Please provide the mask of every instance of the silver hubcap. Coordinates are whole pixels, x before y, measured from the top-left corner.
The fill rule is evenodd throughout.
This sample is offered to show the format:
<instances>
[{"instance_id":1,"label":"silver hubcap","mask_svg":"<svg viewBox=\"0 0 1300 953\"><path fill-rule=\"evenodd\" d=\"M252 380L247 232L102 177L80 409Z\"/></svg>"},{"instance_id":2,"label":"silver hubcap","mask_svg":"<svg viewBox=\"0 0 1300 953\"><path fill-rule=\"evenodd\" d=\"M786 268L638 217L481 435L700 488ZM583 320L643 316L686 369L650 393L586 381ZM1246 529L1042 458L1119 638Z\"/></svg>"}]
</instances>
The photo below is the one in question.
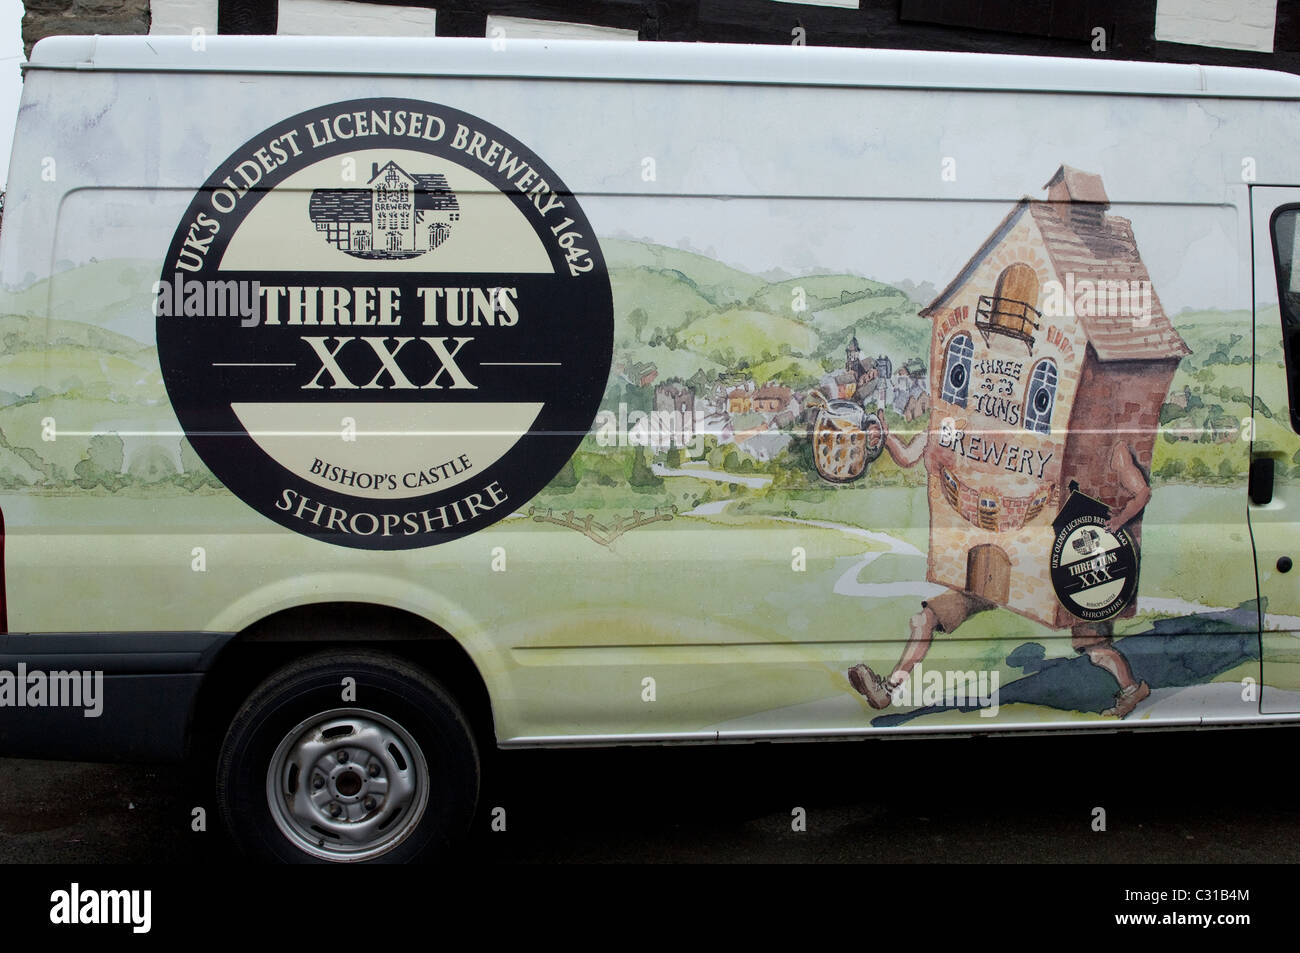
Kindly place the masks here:
<instances>
[{"instance_id":1,"label":"silver hubcap","mask_svg":"<svg viewBox=\"0 0 1300 953\"><path fill-rule=\"evenodd\" d=\"M429 773L424 756L408 732L393 720L376 712L358 709L338 709L314 715L293 728L278 745L268 769L266 791L271 814L280 830L299 848L316 857L333 861L361 861L386 853L406 838L419 822L428 804Z\"/></svg>"}]
</instances>

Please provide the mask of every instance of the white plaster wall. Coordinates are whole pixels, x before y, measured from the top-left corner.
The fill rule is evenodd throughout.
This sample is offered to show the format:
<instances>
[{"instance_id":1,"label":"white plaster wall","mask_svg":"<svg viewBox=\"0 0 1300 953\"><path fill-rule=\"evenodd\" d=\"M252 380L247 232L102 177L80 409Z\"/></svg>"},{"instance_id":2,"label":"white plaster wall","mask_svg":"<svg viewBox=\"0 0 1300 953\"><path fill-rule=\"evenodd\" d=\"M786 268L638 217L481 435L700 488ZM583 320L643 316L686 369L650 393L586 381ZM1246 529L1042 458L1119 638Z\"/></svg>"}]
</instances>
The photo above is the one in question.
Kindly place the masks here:
<instances>
[{"instance_id":1,"label":"white plaster wall","mask_svg":"<svg viewBox=\"0 0 1300 953\"><path fill-rule=\"evenodd\" d=\"M585 24L504 16L488 15L486 33L488 37L555 39L626 40L635 41L639 38L637 31Z\"/></svg>"},{"instance_id":2,"label":"white plaster wall","mask_svg":"<svg viewBox=\"0 0 1300 953\"><path fill-rule=\"evenodd\" d=\"M1266 52L1273 52L1276 0L1158 0L1156 17L1155 38L1160 41Z\"/></svg>"},{"instance_id":3,"label":"white plaster wall","mask_svg":"<svg viewBox=\"0 0 1300 953\"><path fill-rule=\"evenodd\" d=\"M205 35L216 35L218 20L218 0L152 0L150 7L151 22L149 31L151 35L192 35L195 29L201 29Z\"/></svg>"},{"instance_id":4,"label":"white plaster wall","mask_svg":"<svg viewBox=\"0 0 1300 953\"><path fill-rule=\"evenodd\" d=\"M434 9L355 2L348 0L279 0L277 32L282 35L357 36L436 36L436 13Z\"/></svg>"}]
</instances>

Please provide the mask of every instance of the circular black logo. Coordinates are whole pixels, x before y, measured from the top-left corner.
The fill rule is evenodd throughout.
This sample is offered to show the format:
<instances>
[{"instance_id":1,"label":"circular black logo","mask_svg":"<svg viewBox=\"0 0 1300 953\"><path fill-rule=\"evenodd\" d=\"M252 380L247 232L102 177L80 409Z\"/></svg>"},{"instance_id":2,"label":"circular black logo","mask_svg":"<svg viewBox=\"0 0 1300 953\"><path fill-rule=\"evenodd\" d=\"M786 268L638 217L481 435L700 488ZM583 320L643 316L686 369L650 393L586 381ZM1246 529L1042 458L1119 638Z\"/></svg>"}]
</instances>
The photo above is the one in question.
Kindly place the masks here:
<instances>
[{"instance_id":1,"label":"circular black logo","mask_svg":"<svg viewBox=\"0 0 1300 953\"><path fill-rule=\"evenodd\" d=\"M352 548L394 549L428 546L477 531L512 513L554 477L590 428L608 378L613 344L612 296L604 260L590 224L565 184L531 150L497 127L451 107L415 100L385 98L336 103L293 116L252 138L217 169L193 199L173 238L156 291L157 344L168 396L193 448L215 475L248 505L293 531Z\"/></svg>"},{"instance_id":2,"label":"circular black logo","mask_svg":"<svg viewBox=\"0 0 1300 953\"><path fill-rule=\"evenodd\" d=\"M1050 576L1056 595L1064 607L1076 617L1090 621L1103 621L1119 615L1131 602L1136 592L1138 580L1138 556L1133 540L1124 528L1112 533L1106 526L1108 510L1105 504L1077 491L1072 485L1072 491L1053 524L1056 534L1050 561Z\"/></svg>"}]
</instances>

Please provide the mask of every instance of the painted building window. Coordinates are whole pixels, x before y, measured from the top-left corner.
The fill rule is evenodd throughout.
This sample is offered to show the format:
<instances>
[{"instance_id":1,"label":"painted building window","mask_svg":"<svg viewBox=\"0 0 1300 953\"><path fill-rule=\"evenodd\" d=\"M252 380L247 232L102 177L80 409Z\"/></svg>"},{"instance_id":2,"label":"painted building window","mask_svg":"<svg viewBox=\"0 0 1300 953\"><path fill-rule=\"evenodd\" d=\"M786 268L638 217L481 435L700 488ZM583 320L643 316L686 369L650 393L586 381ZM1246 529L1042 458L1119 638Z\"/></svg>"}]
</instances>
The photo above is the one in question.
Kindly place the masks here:
<instances>
[{"instance_id":1,"label":"painted building window","mask_svg":"<svg viewBox=\"0 0 1300 953\"><path fill-rule=\"evenodd\" d=\"M960 489L957 479L945 468L941 470L942 482L942 490L947 500L954 509L959 509L960 501Z\"/></svg>"},{"instance_id":2,"label":"painted building window","mask_svg":"<svg viewBox=\"0 0 1300 953\"><path fill-rule=\"evenodd\" d=\"M944 372L942 399L959 407L966 407L968 395L973 355L973 341L967 334L959 334L952 339L948 346Z\"/></svg>"},{"instance_id":3,"label":"painted building window","mask_svg":"<svg viewBox=\"0 0 1300 953\"><path fill-rule=\"evenodd\" d=\"M1035 365L1030 378L1023 417L1025 430L1047 434L1051 432L1051 422L1058 382L1058 370L1053 360L1046 359Z\"/></svg>"},{"instance_id":4,"label":"painted building window","mask_svg":"<svg viewBox=\"0 0 1300 953\"><path fill-rule=\"evenodd\" d=\"M996 531L998 527L999 506L996 498L981 497L979 503L979 524L982 529Z\"/></svg>"}]
</instances>

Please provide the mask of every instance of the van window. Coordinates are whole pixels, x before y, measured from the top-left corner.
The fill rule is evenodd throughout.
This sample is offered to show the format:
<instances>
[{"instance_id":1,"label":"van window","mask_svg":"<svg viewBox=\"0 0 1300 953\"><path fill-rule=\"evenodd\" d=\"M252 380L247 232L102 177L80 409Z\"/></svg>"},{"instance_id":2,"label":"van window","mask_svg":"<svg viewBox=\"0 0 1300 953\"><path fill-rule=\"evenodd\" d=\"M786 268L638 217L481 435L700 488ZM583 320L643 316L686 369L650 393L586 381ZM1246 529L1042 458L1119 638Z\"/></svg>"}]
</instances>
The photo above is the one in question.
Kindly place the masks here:
<instances>
[{"instance_id":1,"label":"van window","mask_svg":"<svg viewBox=\"0 0 1300 953\"><path fill-rule=\"evenodd\" d=\"M1300 247L1297 232L1300 228L1300 206L1293 205L1280 208L1273 214L1271 227L1282 325L1284 351L1287 373L1291 422L1294 430L1300 433L1300 340L1300 268L1296 268Z\"/></svg>"},{"instance_id":2,"label":"van window","mask_svg":"<svg viewBox=\"0 0 1300 953\"><path fill-rule=\"evenodd\" d=\"M1284 322L1293 326L1300 322L1300 269L1296 269L1296 256L1300 249L1300 242L1296 242L1297 230L1300 226L1300 206L1289 206L1279 209L1273 216L1273 236L1277 278Z\"/></svg>"}]
</instances>

